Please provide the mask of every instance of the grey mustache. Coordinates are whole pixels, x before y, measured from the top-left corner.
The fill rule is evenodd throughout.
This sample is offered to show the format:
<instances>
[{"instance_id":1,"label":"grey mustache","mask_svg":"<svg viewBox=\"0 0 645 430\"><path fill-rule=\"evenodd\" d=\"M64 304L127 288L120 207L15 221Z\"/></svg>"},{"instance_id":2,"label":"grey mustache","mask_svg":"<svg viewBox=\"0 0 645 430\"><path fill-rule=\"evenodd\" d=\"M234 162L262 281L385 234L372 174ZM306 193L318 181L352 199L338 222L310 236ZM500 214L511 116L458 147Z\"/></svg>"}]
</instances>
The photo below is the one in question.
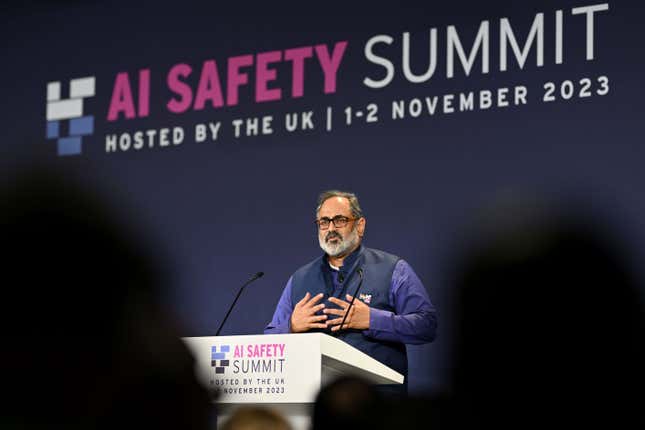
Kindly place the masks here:
<instances>
[{"instance_id":1,"label":"grey mustache","mask_svg":"<svg viewBox=\"0 0 645 430\"><path fill-rule=\"evenodd\" d=\"M342 236L337 232L333 231L332 232L328 232L325 238L325 241L327 241L332 238L335 237L342 240Z\"/></svg>"}]
</instances>

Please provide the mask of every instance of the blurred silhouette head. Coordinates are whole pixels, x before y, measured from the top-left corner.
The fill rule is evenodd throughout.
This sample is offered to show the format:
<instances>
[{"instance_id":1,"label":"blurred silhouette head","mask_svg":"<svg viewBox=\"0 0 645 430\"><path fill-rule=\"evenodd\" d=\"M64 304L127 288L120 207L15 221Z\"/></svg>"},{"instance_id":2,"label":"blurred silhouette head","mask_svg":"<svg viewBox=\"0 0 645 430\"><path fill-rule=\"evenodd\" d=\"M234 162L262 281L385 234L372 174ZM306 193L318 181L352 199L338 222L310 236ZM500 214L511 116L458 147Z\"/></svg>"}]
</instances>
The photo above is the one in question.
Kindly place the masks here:
<instances>
[{"instance_id":1,"label":"blurred silhouette head","mask_svg":"<svg viewBox=\"0 0 645 430\"><path fill-rule=\"evenodd\" d=\"M9 423L20 427L117 428L126 423L148 427L175 428L204 428L208 423L210 407L207 394L195 381L192 357L181 341L173 324L157 300L162 276L126 226L117 222L101 200L59 172L35 171L20 175L0 190L0 235L3 247L3 300L2 325L7 333L3 369L9 372L4 379L10 413L3 416Z\"/></svg>"},{"instance_id":2,"label":"blurred silhouette head","mask_svg":"<svg viewBox=\"0 0 645 430\"><path fill-rule=\"evenodd\" d=\"M222 430L290 430L291 428L289 424L285 418L277 412L268 408L256 406L244 406L237 409L222 426Z\"/></svg>"},{"instance_id":3,"label":"blurred silhouette head","mask_svg":"<svg viewBox=\"0 0 645 430\"><path fill-rule=\"evenodd\" d=\"M558 206L499 206L485 219L457 269L457 325L453 380L460 417L476 427L542 426L558 417L558 422L575 423L632 424L642 417L644 327L642 305L635 279L625 265L623 251L604 225L574 211L562 211Z\"/></svg>"},{"instance_id":4,"label":"blurred silhouette head","mask_svg":"<svg viewBox=\"0 0 645 430\"><path fill-rule=\"evenodd\" d=\"M383 400L375 386L360 378L347 376L339 378L322 388L315 401L312 423L313 430L336 428L367 429L375 429L382 428L384 424L381 418L385 417Z\"/></svg>"}]
</instances>

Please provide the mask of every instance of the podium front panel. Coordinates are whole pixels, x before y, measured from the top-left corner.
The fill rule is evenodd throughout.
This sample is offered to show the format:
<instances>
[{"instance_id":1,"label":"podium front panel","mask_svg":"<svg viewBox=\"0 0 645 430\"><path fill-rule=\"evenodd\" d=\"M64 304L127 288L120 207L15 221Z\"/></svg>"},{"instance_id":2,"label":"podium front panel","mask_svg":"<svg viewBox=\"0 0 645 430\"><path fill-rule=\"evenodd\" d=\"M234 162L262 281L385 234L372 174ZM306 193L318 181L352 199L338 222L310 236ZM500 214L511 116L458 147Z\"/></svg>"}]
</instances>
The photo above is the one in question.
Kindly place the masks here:
<instances>
[{"instance_id":1,"label":"podium front panel","mask_svg":"<svg viewBox=\"0 0 645 430\"><path fill-rule=\"evenodd\" d=\"M199 379L216 398L217 403L312 403L321 386L321 358L319 338L315 335L304 334L299 336L283 335L259 335L204 337L187 337L183 339L196 359L196 372Z\"/></svg>"}]
</instances>

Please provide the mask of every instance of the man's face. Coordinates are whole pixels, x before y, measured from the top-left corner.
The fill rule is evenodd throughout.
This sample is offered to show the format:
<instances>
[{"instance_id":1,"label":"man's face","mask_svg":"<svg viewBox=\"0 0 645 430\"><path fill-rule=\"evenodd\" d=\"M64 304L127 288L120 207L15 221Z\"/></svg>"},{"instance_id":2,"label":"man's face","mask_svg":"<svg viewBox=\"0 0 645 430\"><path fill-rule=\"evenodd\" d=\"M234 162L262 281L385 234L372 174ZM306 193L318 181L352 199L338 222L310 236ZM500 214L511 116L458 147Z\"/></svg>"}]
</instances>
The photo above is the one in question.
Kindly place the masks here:
<instances>
[{"instance_id":1,"label":"man's face","mask_svg":"<svg viewBox=\"0 0 645 430\"><path fill-rule=\"evenodd\" d=\"M365 219L363 218L356 220L351 213L349 199L342 197L333 197L326 200L322 205L318 214L318 220L323 218L332 219L337 216L344 216L350 220L344 227L336 227L332 221L327 229L318 229L318 235L319 243L322 249L331 257L337 257L345 255L354 250L360 243L364 232L365 224Z\"/></svg>"}]
</instances>

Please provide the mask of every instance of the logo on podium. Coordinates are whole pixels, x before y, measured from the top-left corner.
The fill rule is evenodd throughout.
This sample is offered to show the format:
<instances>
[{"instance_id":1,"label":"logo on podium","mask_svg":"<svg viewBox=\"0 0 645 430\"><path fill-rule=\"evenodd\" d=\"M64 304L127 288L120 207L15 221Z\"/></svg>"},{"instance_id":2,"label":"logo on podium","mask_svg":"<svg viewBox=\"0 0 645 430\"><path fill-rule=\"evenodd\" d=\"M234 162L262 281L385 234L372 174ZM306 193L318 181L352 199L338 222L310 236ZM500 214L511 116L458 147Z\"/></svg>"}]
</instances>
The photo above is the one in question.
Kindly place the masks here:
<instances>
[{"instance_id":1,"label":"logo on podium","mask_svg":"<svg viewBox=\"0 0 645 430\"><path fill-rule=\"evenodd\" d=\"M219 348L219 352L217 351L218 347L216 346L212 346L211 351L211 367L215 367L215 374L222 374L225 372L225 368L229 366L230 363L226 356L230 351L230 345L221 345ZM217 362L219 361L219 367Z\"/></svg>"}]
</instances>

